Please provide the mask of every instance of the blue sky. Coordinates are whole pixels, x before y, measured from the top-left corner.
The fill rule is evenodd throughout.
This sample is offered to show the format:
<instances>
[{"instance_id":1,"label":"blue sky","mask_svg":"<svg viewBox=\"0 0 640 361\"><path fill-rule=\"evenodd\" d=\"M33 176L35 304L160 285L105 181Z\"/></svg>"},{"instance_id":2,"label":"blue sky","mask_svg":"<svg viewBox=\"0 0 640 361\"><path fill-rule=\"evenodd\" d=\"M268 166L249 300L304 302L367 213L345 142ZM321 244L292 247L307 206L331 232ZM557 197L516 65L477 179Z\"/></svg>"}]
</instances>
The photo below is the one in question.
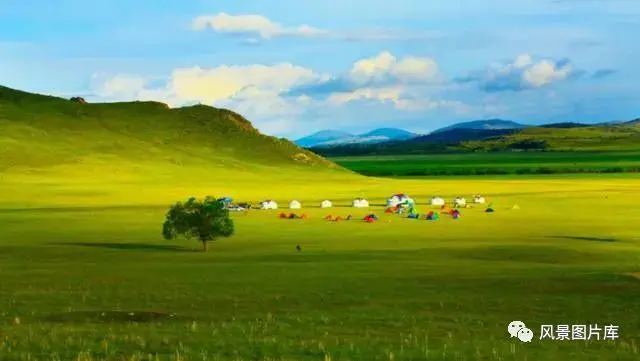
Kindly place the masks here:
<instances>
[{"instance_id":1,"label":"blue sky","mask_svg":"<svg viewBox=\"0 0 640 361\"><path fill-rule=\"evenodd\" d=\"M0 7L0 84L25 90L68 97L81 94L91 101L158 100L174 106L198 103L227 107L243 114L265 133L293 138L326 128L360 132L383 126L425 132L459 121L496 117L535 124L562 121L593 122L630 119L640 116L640 48L637 37L640 32L640 0L399 0L389 1L337 0L307 1L263 0L221 1L61 0L55 1L29 0L9 2Z\"/></svg>"}]
</instances>

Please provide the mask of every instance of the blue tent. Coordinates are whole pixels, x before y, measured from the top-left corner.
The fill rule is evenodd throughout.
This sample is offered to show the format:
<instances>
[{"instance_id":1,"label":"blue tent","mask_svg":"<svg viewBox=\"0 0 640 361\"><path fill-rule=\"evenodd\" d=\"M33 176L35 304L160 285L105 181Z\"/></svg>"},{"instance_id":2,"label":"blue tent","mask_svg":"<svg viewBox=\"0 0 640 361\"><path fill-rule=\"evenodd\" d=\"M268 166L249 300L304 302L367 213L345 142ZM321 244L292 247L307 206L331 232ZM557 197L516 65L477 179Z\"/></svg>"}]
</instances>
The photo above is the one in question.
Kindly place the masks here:
<instances>
[{"instance_id":1,"label":"blue tent","mask_svg":"<svg viewBox=\"0 0 640 361\"><path fill-rule=\"evenodd\" d=\"M233 200L232 198L228 197L223 197L216 200L221 203L225 208L230 206Z\"/></svg>"}]
</instances>

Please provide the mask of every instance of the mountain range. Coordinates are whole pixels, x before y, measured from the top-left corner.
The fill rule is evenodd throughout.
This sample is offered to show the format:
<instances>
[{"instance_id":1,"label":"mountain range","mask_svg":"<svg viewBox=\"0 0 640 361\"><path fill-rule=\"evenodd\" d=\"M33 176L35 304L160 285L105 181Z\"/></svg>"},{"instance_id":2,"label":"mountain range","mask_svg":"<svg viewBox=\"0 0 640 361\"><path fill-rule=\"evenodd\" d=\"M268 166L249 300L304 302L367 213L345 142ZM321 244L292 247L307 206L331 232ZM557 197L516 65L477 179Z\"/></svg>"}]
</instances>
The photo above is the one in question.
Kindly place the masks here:
<instances>
[{"instance_id":1,"label":"mountain range","mask_svg":"<svg viewBox=\"0 0 640 361\"><path fill-rule=\"evenodd\" d=\"M570 122L554 123L534 126L496 119L466 122L442 128L425 135L416 136L410 139L377 143L343 144L326 147L316 147L312 149L315 153L326 156L424 154L455 152L544 150L549 151L573 151L577 150L606 151L616 150L625 151L637 151L640 147L640 118L629 121L616 121L593 124Z\"/></svg>"},{"instance_id":2,"label":"mountain range","mask_svg":"<svg viewBox=\"0 0 640 361\"><path fill-rule=\"evenodd\" d=\"M489 119L485 120L477 120L458 123L435 130L426 135L417 134L402 129L394 128L381 128L362 134L353 134L337 130L323 130L297 140L293 143L306 148L323 148L347 145L368 144L376 144L380 143L411 140L438 134L437 138L444 137L448 139L450 138L449 134L454 130L467 134L475 133L475 131L490 130L500 130L523 129L531 126L512 121L499 119Z\"/></svg>"},{"instance_id":3,"label":"mountain range","mask_svg":"<svg viewBox=\"0 0 640 361\"><path fill-rule=\"evenodd\" d=\"M297 140L293 142L299 146L307 148L318 147L329 147L348 144L369 144L386 142L391 141L399 141L413 138L419 135L401 129L393 128L379 128L369 132L361 134L355 134L334 130L323 130Z\"/></svg>"}]
</instances>

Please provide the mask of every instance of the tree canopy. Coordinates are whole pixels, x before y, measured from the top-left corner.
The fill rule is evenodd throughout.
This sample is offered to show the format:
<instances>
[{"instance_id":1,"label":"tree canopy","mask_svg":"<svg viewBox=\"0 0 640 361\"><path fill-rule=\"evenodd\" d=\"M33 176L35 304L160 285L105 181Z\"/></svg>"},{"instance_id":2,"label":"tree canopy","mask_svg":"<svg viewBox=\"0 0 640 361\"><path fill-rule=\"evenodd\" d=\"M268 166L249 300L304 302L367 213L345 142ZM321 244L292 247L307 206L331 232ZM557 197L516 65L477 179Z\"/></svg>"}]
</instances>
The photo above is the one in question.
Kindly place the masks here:
<instances>
[{"instance_id":1,"label":"tree canopy","mask_svg":"<svg viewBox=\"0 0 640 361\"><path fill-rule=\"evenodd\" d=\"M230 237L234 232L234 225L228 211L222 202L218 201L215 197L208 196L201 201L193 197L189 198L186 202L178 202L169 208L163 226L162 233L164 238L168 240L177 238L181 236L188 239L197 238L202 244L204 252L207 250L207 243L221 237Z\"/></svg>"}]
</instances>

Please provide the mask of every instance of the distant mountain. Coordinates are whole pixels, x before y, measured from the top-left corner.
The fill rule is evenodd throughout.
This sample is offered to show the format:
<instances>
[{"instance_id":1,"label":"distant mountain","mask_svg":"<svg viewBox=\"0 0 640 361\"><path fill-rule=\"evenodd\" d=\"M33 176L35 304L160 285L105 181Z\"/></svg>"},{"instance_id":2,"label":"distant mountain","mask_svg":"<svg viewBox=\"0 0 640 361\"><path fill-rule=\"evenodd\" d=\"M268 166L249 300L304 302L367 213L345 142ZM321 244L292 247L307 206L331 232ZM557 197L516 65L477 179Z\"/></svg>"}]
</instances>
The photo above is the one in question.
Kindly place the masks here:
<instances>
[{"instance_id":1,"label":"distant mountain","mask_svg":"<svg viewBox=\"0 0 640 361\"><path fill-rule=\"evenodd\" d=\"M293 142L297 145L304 147L311 147L326 143L330 143L337 140L342 139L346 139L355 137L355 135L348 133L340 131L334 130L323 130L310 135L299 139Z\"/></svg>"},{"instance_id":2,"label":"distant mountain","mask_svg":"<svg viewBox=\"0 0 640 361\"><path fill-rule=\"evenodd\" d=\"M386 138L390 140L404 140L413 138L419 135L409 132L405 130L396 128L381 128L373 130L367 133L362 134L359 136L364 138L373 137L382 137Z\"/></svg>"},{"instance_id":3,"label":"distant mountain","mask_svg":"<svg viewBox=\"0 0 640 361\"><path fill-rule=\"evenodd\" d=\"M380 128L363 134L355 135L349 133L332 130L327 130L321 131L295 141L297 145L310 148L313 147L331 147L343 145L360 144L371 144L382 143L392 141L400 141L413 138L418 135L405 130L394 128Z\"/></svg>"},{"instance_id":4,"label":"distant mountain","mask_svg":"<svg viewBox=\"0 0 640 361\"><path fill-rule=\"evenodd\" d=\"M506 129L478 129L456 128L435 132L425 135L416 137L405 142L414 144L419 143L454 143L464 141L478 140L511 134L513 134L521 130L516 128Z\"/></svg>"},{"instance_id":5,"label":"distant mountain","mask_svg":"<svg viewBox=\"0 0 640 361\"><path fill-rule=\"evenodd\" d=\"M447 131L455 129L464 129L487 130L516 129L521 129L529 127L529 125L527 125L508 120L496 119L489 119L485 120L478 120L466 122L458 123L445 127L435 130L431 134Z\"/></svg>"}]
</instances>

